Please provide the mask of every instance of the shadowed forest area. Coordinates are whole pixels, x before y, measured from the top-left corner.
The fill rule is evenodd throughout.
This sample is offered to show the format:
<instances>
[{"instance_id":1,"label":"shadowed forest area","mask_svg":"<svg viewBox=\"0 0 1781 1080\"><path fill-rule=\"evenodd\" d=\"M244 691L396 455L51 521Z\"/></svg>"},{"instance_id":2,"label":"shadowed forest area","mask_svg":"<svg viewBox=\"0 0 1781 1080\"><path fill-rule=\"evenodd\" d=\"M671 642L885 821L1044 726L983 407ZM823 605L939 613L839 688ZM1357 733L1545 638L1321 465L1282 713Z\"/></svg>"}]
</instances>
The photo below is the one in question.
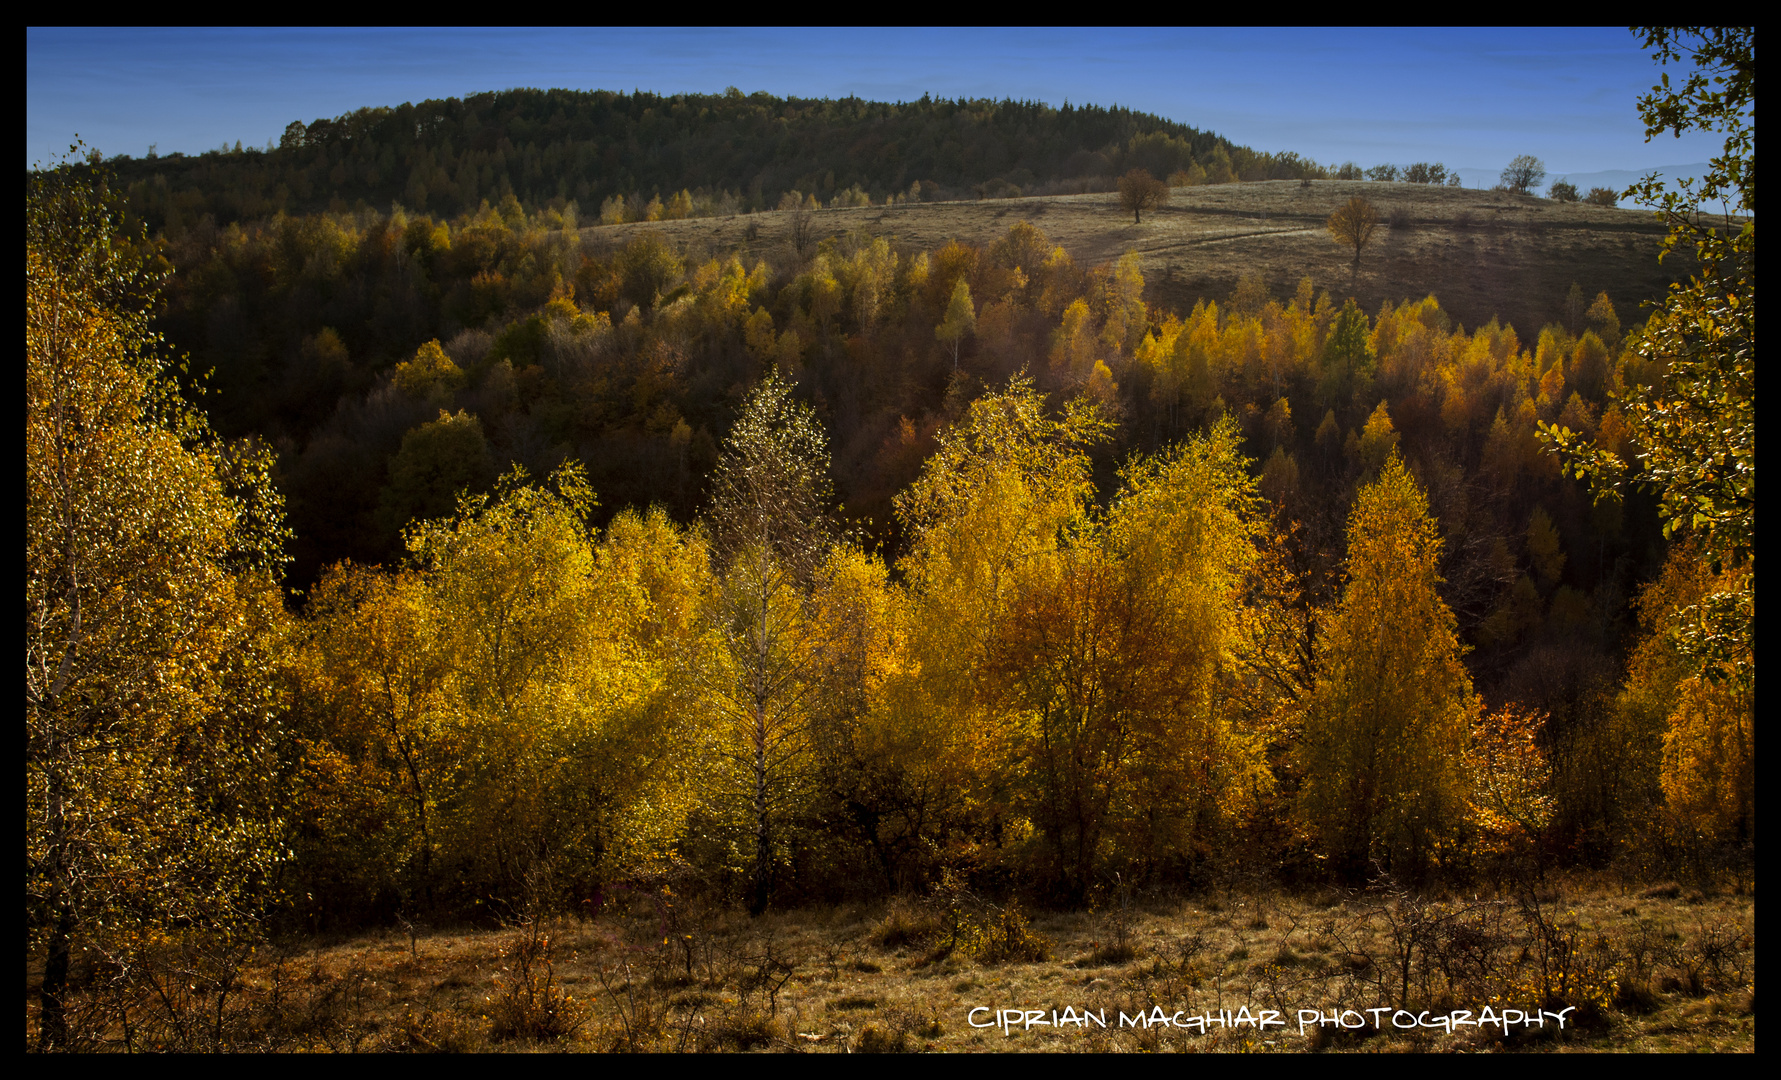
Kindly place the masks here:
<instances>
[{"instance_id":1,"label":"shadowed forest area","mask_svg":"<svg viewBox=\"0 0 1781 1080\"><path fill-rule=\"evenodd\" d=\"M1124 1009L1574 1007L1573 1030L1284 1035L1293 1047L1754 1048L1754 220L1701 217L1707 197L1753 209L1753 31L1656 32L1653 53L1729 79L1718 99L1693 84L1639 100L1652 132L1704 126L1729 140L1704 193L1648 195L1660 213L1373 180L1124 110L945 101L908 104L515 91L294 125L267 151L68 163L27 177L27 1045L37 1049L1014 1049L1273 1048L1266 1032L1139 1026L1015 1047L966 1021L969 1007ZM1174 185L1139 221L1110 179L1143 167ZM1382 205L1372 247L1337 228L1332 210Z\"/></svg>"}]
</instances>

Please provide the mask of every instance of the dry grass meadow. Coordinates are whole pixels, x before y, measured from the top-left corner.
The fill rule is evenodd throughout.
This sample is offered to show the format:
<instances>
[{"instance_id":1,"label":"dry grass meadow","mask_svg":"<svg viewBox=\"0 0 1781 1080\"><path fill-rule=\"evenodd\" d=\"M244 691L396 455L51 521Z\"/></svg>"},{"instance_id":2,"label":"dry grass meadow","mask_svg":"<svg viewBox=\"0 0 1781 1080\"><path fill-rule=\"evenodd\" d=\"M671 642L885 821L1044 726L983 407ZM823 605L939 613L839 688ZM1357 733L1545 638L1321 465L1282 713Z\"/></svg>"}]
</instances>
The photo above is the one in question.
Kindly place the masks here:
<instances>
[{"instance_id":1,"label":"dry grass meadow","mask_svg":"<svg viewBox=\"0 0 1781 1080\"><path fill-rule=\"evenodd\" d=\"M986 247L1020 220L1034 223L1084 267L1139 252L1151 303L1185 313L1198 299L1225 300L1245 273L1258 274L1275 296L1290 296L1305 275L1339 300L1352 295L1365 310L1434 293L1451 316L1469 330L1496 317L1512 324L1525 339L1560 317L1561 305L1573 281L1590 297L1607 290L1627 321L1638 319L1639 302L1658 298L1687 264L1683 254L1658 264L1665 228L1649 211L1556 203L1541 198L1469 189L1346 181L1274 181L1174 189L1170 203L1135 225L1111 193L815 211L813 223L817 239L865 230L909 251L935 249L951 239ZM641 230L654 230L691 255L787 256L790 213L773 213L594 227L583 232L596 245L619 246ZM1337 246L1324 227L1330 213L1356 193L1370 199L1384 220L1363 255L1358 275L1351 275L1351 252Z\"/></svg>"},{"instance_id":2,"label":"dry grass meadow","mask_svg":"<svg viewBox=\"0 0 1781 1080\"><path fill-rule=\"evenodd\" d=\"M995 1052L1218 1051L1754 1051L1754 897L1746 892L1711 895L1670 885L1638 890L1578 883L1546 886L1512 897L1417 896L1386 890L1306 894L1219 892L1188 897L1108 898L1099 911L1027 915L956 889L872 905L771 913L759 918L657 890L622 893L598 917L512 924L497 930L416 928L227 959L169 956L162 999L136 1003L130 1038L136 1048L314 1051ZM1345 1015L1352 1029L1365 1010L1402 1008L1429 1017L1573 1006L1564 1025L1395 1029L1389 1011L1350 1031L1299 1022L1298 1009ZM1108 1022L1004 1028L994 1025L994 1009L1064 1020L1093 1012ZM1247 1016L1277 1011L1284 1025L1237 1024ZM1188 1019L1226 1013L1234 1024L1189 1025ZM115 1047L126 1036L114 1019L101 1038ZM96 993L87 1031L106 1027ZM89 971L89 992L104 979Z\"/></svg>"}]
</instances>

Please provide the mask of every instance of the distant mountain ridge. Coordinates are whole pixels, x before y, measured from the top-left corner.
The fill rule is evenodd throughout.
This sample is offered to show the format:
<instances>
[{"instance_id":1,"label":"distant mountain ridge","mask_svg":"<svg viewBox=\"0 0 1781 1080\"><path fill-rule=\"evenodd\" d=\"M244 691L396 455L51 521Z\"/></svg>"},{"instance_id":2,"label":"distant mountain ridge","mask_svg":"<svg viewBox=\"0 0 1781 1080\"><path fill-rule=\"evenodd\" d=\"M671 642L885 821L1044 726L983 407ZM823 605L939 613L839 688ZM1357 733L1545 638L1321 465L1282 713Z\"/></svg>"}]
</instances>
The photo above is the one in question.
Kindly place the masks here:
<instances>
[{"instance_id":1,"label":"distant mountain ridge","mask_svg":"<svg viewBox=\"0 0 1781 1080\"><path fill-rule=\"evenodd\" d=\"M1549 171L1543 183L1547 186L1558 180L1567 180L1578 188L1580 193L1585 194L1592 188L1603 187L1620 192L1654 172L1672 189L1680 179L1698 179L1711 168L1708 162L1669 165L1647 170L1633 170L1621 169L1565 173ZM1454 171L1459 174L1465 187L1489 189L1499 181L1500 171L1478 168L1461 168ZM1633 208L1639 205L1629 200L1622 200L1617 205Z\"/></svg>"}]
</instances>

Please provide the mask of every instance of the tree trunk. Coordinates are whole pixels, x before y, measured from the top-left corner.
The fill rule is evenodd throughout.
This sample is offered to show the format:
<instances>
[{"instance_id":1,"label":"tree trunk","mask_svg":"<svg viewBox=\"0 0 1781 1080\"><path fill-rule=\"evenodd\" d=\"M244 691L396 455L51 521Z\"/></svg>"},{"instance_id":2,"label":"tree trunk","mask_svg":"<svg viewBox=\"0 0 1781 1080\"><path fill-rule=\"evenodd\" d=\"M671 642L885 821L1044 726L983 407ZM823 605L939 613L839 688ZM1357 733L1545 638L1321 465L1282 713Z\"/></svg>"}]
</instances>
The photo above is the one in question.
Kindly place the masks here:
<instances>
[{"instance_id":1,"label":"tree trunk","mask_svg":"<svg viewBox=\"0 0 1781 1080\"><path fill-rule=\"evenodd\" d=\"M759 915L766 909L770 896L771 841L767 799L767 784L765 710L757 706L756 714L754 815L756 845L753 890L750 907L751 914Z\"/></svg>"},{"instance_id":2,"label":"tree trunk","mask_svg":"<svg viewBox=\"0 0 1781 1080\"><path fill-rule=\"evenodd\" d=\"M40 1018L39 1049L44 1051L65 1049L67 1040L66 997L70 966L71 945L75 922L68 892L67 873L67 826L65 814L65 781L52 762L48 797L50 909L56 919L49 938L46 962L40 992L41 1013Z\"/></svg>"},{"instance_id":3,"label":"tree trunk","mask_svg":"<svg viewBox=\"0 0 1781 1080\"><path fill-rule=\"evenodd\" d=\"M39 1050L45 1051L66 1049L67 1039L66 1006L65 1002L70 966L71 942L74 923L72 913L64 906L58 914L56 925L51 937L40 996L41 1008Z\"/></svg>"}]
</instances>

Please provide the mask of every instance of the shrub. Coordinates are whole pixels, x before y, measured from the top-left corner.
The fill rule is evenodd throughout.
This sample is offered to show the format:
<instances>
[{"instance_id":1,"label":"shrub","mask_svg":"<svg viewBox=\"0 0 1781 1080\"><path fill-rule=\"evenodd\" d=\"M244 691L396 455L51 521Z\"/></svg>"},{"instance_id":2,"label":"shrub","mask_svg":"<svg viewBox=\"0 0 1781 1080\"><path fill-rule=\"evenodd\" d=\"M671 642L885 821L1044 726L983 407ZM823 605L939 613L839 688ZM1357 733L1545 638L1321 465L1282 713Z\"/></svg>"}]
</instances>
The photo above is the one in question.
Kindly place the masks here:
<instances>
[{"instance_id":1,"label":"shrub","mask_svg":"<svg viewBox=\"0 0 1781 1080\"><path fill-rule=\"evenodd\" d=\"M441 1012L427 1006L417 1013L411 1010L405 1012L396 1036L389 1044L390 1048L419 1053L473 1053L483 1049L483 1044L477 1032L459 1016L450 1012Z\"/></svg>"},{"instance_id":2,"label":"shrub","mask_svg":"<svg viewBox=\"0 0 1781 1080\"><path fill-rule=\"evenodd\" d=\"M856 1051L863 1053L909 1053L909 1048L906 1034L901 1031L887 1032L876 1026L868 1026L861 1032Z\"/></svg>"},{"instance_id":3,"label":"shrub","mask_svg":"<svg viewBox=\"0 0 1781 1080\"><path fill-rule=\"evenodd\" d=\"M718 1028L716 1035L718 1042L745 1051L757 1046L768 1045L785 1036L784 1025L775 1017L766 1012L752 1009L745 1009Z\"/></svg>"},{"instance_id":4,"label":"shrub","mask_svg":"<svg viewBox=\"0 0 1781 1080\"><path fill-rule=\"evenodd\" d=\"M904 898L898 896L891 904L885 915L869 938L876 945L889 949L920 944L936 935L942 928L940 919L931 911L920 908Z\"/></svg>"},{"instance_id":5,"label":"shrub","mask_svg":"<svg viewBox=\"0 0 1781 1080\"><path fill-rule=\"evenodd\" d=\"M1588 204L1597 206L1610 207L1616 206L1618 201L1617 193L1611 189L1603 187L1594 187L1584 196L1582 201Z\"/></svg>"},{"instance_id":6,"label":"shrub","mask_svg":"<svg viewBox=\"0 0 1781 1080\"><path fill-rule=\"evenodd\" d=\"M573 1034L586 1019L586 1009L568 996L556 982L550 941L533 922L522 927L522 935L509 952L515 970L496 980L501 992L492 1009L490 1037L497 1042L521 1039L552 1041Z\"/></svg>"},{"instance_id":7,"label":"shrub","mask_svg":"<svg viewBox=\"0 0 1781 1080\"><path fill-rule=\"evenodd\" d=\"M995 964L1009 962L1040 962L1050 959L1051 943L1047 938L1032 931L1024 914L1014 902L1001 909L999 916L984 926L972 930L966 944L966 951L981 964Z\"/></svg>"}]
</instances>

